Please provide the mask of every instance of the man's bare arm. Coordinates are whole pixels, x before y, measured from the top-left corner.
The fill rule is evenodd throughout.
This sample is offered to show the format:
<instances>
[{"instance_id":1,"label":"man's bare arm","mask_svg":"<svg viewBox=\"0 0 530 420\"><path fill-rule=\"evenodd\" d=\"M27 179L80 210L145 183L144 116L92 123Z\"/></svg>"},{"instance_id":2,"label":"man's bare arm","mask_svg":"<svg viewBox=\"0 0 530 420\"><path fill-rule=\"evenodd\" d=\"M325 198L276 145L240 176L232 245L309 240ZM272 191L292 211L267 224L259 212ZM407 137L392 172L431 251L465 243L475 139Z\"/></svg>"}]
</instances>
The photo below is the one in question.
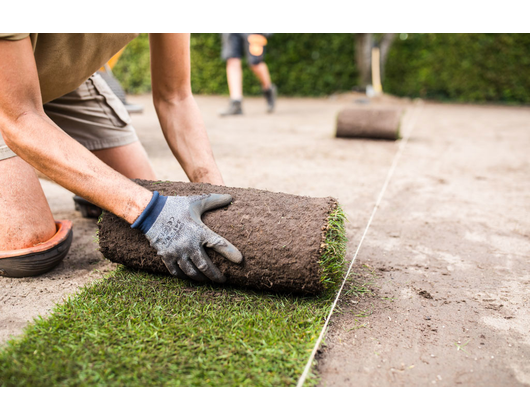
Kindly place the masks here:
<instances>
[{"instance_id":1,"label":"man's bare arm","mask_svg":"<svg viewBox=\"0 0 530 420\"><path fill-rule=\"evenodd\" d=\"M151 66L153 98L155 106L166 140L173 153L192 182L206 182L219 185L225 185L221 174L215 162L206 130L200 112L191 92L190 73L189 34L150 34Z\"/></svg>"},{"instance_id":2,"label":"man's bare arm","mask_svg":"<svg viewBox=\"0 0 530 420\"><path fill-rule=\"evenodd\" d=\"M30 40L27 38L19 41L0 40L0 128L6 144L21 158L62 186L126 220L129 224L134 222L149 202L152 196L151 192L137 185L109 167L64 132L47 117L43 109L36 65Z\"/></svg>"}]
</instances>

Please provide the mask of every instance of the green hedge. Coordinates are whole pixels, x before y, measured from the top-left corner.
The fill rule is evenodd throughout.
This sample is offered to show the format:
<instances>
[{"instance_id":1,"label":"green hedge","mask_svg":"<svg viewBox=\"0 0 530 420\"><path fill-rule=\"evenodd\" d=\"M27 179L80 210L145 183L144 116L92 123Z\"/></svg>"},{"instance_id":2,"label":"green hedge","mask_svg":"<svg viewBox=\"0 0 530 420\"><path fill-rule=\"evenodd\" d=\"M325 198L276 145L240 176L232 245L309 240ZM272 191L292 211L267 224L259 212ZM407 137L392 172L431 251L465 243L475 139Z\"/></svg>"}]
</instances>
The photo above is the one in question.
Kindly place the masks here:
<instances>
[{"instance_id":1,"label":"green hedge","mask_svg":"<svg viewBox=\"0 0 530 420\"><path fill-rule=\"evenodd\" d=\"M151 88L150 69L149 43L147 34L141 34L128 45L113 70L113 73L120 81L125 90L129 93L140 93L149 92Z\"/></svg>"},{"instance_id":2,"label":"green hedge","mask_svg":"<svg viewBox=\"0 0 530 420\"><path fill-rule=\"evenodd\" d=\"M349 91L357 82L357 73L354 62L354 39L352 34L275 34L269 38L266 59L273 80L282 95L293 96L319 96L341 91ZM225 65L221 58L221 38L219 34L192 34L191 39L192 87L194 93L213 94L228 94ZM147 35L142 34L129 45L113 71L129 93L139 93L147 91L150 85L148 41ZM244 64L244 92L248 95L258 95L262 92L259 83L248 67Z\"/></svg>"},{"instance_id":3,"label":"green hedge","mask_svg":"<svg viewBox=\"0 0 530 420\"><path fill-rule=\"evenodd\" d=\"M401 96L421 97L464 102L483 102L490 101L499 102L524 103L530 102L530 34L409 34L407 38L401 36L395 42L388 56L384 87L387 92Z\"/></svg>"},{"instance_id":4,"label":"green hedge","mask_svg":"<svg viewBox=\"0 0 530 420\"><path fill-rule=\"evenodd\" d=\"M530 34L410 34L397 38L390 52L386 68L385 91L396 95L468 102L501 101L515 103L530 103ZM358 78L354 57L354 34L274 34L269 40L266 58L273 80L282 96L318 96L347 91L357 84ZM191 38L192 88L195 93L210 94L228 94L224 64L220 57L221 40L219 34L193 34ZM140 35L126 50L115 68L115 73L129 93L139 93L148 91L150 86L148 40L146 35ZM246 65L244 71L244 90L246 95L260 95L260 85Z\"/></svg>"}]
</instances>

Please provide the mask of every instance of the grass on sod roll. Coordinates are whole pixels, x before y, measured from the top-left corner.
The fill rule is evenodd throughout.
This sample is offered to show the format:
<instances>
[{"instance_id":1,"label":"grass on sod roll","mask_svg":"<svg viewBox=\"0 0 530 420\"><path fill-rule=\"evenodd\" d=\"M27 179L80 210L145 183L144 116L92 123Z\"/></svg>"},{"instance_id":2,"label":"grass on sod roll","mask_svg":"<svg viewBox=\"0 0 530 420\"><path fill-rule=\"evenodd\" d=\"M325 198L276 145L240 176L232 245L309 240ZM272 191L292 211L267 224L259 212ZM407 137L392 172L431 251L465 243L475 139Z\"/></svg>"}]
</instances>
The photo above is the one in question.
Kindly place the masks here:
<instances>
[{"instance_id":1,"label":"grass on sod roll","mask_svg":"<svg viewBox=\"0 0 530 420\"><path fill-rule=\"evenodd\" d=\"M323 252L319 263L322 271L321 278L327 289L332 288L342 280L344 275L344 261L346 250L346 246L347 240L345 230L346 217L341 206L337 206L337 208L329 215L325 233L325 240L323 244Z\"/></svg>"},{"instance_id":2,"label":"grass on sod roll","mask_svg":"<svg viewBox=\"0 0 530 420\"><path fill-rule=\"evenodd\" d=\"M106 277L84 288L80 292L56 307L48 317L37 319L27 327L23 335L8 342L0 353L0 385L12 386L293 386L300 376L332 303L336 288L330 287L321 297L305 297L257 292L220 286L201 285L188 281L120 268ZM344 232L344 213L339 209L332 214L326 236L323 278L329 284L340 283L344 270L345 237ZM313 372L305 384L314 386L319 380Z\"/></svg>"}]
</instances>

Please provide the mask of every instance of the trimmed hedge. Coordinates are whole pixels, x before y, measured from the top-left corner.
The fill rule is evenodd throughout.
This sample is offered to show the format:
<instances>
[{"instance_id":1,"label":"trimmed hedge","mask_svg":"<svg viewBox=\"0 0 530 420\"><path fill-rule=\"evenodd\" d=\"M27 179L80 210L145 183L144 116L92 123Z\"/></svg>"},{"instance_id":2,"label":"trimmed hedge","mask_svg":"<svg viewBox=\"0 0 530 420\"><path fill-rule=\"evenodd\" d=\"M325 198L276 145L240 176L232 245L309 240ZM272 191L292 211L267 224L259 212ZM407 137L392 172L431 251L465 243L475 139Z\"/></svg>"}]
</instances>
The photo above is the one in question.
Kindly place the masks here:
<instances>
[{"instance_id":1,"label":"trimmed hedge","mask_svg":"<svg viewBox=\"0 0 530 420\"><path fill-rule=\"evenodd\" d=\"M386 70L385 91L401 96L421 97L464 102L484 102L488 101L518 103L530 103L530 34L409 34L405 41L403 36L397 38L389 53Z\"/></svg>"},{"instance_id":2,"label":"trimmed hedge","mask_svg":"<svg viewBox=\"0 0 530 420\"><path fill-rule=\"evenodd\" d=\"M398 36L390 51L386 67L385 91L400 96L420 97L465 102L483 102L488 101L518 103L530 103L530 34L409 34L407 38ZM274 34L269 40L266 61L270 68L271 76L281 95L290 96L319 96L348 91L358 83L358 77L354 57L354 34ZM221 40L219 34L193 34L191 38L192 86L194 93L211 94L228 94L225 64L220 58ZM148 91L150 86L148 42L147 35L143 34L131 43L116 66L114 72L129 93L138 93ZM246 95L257 95L261 94L259 83L246 64L244 70L244 91Z\"/></svg>"},{"instance_id":3,"label":"trimmed hedge","mask_svg":"<svg viewBox=\"0 0 530 420\"><path fill-rule=\"evenodd\" d=\"M121 83L126 92L135 94L147 92L151 91L150 64L149 45L148 34L142 34L129 43L113 69L113 73Z\"/></svg>"},{"instance_id":4,"label":"trimmed hedge","mask_svg":"<svg viewBox=\"0 0 530 420\"><path fill-rule=\"evenodd\" d=\"M319 96L341 91L349 91L357 81L357 73L354 61L354 39L352 34L274 34L269 40L265 59L269 67L272 80L278 86L280 94L288 96ZM209 94L228 94L225 65L221 58L221 34L191 34L192 89L194 93ZM128 46L114 69L114 73L128 93L139 93L148 91L150 85L148 39L147 34L142 34ZM244 64L244 91L245 95L261 95L261 87L251 70Z\"/></svg>"}]
</instances>

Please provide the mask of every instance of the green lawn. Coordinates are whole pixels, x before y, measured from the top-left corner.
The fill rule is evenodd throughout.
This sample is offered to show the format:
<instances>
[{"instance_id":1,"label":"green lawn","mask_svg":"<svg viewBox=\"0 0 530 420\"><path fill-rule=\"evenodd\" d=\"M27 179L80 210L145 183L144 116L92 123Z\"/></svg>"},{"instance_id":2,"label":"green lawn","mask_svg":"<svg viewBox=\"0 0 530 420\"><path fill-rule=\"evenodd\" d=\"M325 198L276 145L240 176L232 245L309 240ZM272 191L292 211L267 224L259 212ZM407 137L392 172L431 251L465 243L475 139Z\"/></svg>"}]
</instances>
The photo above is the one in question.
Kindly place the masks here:
<instances>
[{"instance_id":1,"label":"green lawn","mask_svg":"<svg viewBox=\"0 0 530 420\"><path fill-rule=\"evenodd\" d=\"M120 268L106 277L86 287L65 302L57 306L48 317L37 319L27 327L23 335L10 341L0 351L0 385L7 386L294 386L301 374L324 323L344 274L346 243L344 228L345 216L340 207L331 213L323 232L325 236L321 260L322 280L326 286L326 292L317 298L259 292L220 286L202 285L188 281ZM312 372L305 385L316 385L318 379Z\"/></svg>"},{"instance_id":2,"label":"green lawn","mask_svg":"<svg viewBox=\"0 0 530 420\"><path fill-rule=\"evenodd\" d=\"M50 316L38 319L29 325L21 337L10 341L0 352L0 384L6 386L288 386L295 385L320 331L333 299L333 293L317 298L269 294L231 288L199 285L178 279L119 269L106 278L84 288L77 294L55 308ZM314 385L318 379L313 373L306 385Z\"/></svg>"}]
</instances>

